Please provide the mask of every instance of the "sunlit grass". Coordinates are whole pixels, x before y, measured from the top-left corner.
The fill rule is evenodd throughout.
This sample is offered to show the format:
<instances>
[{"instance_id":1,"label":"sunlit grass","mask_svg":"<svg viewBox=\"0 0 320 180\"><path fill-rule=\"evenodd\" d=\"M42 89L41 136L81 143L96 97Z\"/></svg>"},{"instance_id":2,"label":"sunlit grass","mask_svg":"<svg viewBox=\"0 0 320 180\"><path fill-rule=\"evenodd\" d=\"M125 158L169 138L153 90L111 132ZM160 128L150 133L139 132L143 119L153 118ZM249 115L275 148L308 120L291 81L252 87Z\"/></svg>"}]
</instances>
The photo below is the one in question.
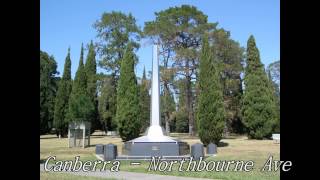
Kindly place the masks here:
<instances>
[{"instance_id":1,"label":"sunlit grass","mask_svg":"<svg viewBox=\"0 0 320 180\"><path fill-rule=\"evenodd\" d=\"M207 178L240 180L245 179L263 179L267 180L280 179L280 172L261 172L260 170L269 157L269 156L273 156L275 160L279 160L280 156L280 145L271 140L250 140L244 136L232 136L222 140L224 146L218 147L218 154L214 157L209 157L206 161L215 160L213 161L234 160L242 160L247 161L251 160L255 163L253 171L247 172L235 172L231 171L225 172L217 172L213 171L209 172L201 171L203 172L182 172L176 171L178 167L174 166L174 171L170 172L147 172L149 162L142 161L140 166L131 166L128 161L121 161L120 171L124 171L139 172L161 174L180 176L202 177ZM40 137L40 160L44 161L50 156L56 156L57 160L74 160L76 156L80 156L80 160L84 161L87 160L96 160L95 154L95 144L105 144L112 143L118 145L118 154L121 154L121 151L123 143L119 137L114 137L102 136L100 132L98 132L91 136L91 146L87 148L68 148L68 142L67 138L58 139L55 135L45 135ZM189 136L185 134L171 134L172 137L176 137L183 141L187 142L191 145L200 142L199 138Z\"/></svg>"}]
</instances>

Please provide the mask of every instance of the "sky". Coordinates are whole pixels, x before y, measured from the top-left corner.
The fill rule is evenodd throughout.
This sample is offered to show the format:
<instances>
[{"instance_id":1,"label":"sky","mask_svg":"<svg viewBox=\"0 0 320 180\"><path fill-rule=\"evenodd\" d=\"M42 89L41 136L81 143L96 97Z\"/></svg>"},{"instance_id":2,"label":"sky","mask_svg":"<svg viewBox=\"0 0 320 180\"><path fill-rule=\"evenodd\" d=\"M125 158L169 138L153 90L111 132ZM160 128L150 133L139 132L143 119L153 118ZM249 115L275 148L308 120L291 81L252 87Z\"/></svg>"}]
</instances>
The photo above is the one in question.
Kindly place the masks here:
<instances>
[{"instance_id":1,"label":"sky","mask_svg":"<svg viewBox=\"0 0 320 180\"><path fill-rule=\"evenodd\" d=\"M65 58L67 54L68 47L71 47L72 77L74 77L79 62L81 43L88 44L92 39L95 43L97 33L92 25L98 20L104 12L120 11L126 14L130 13L136 18L138 26L143 27L145 21L151 21L155 19L155 13L168 8L185 4L196 6L201 11L208 16L208 22L218 22L218 28L223 28L231 33L231 39L239 42L242 47L246 47L247 41L250 35L254 35L258 49L259 49L262 63L266 66L272 62L280 59L280 0L163 0L159 1L153 0L40 0L40 49L55 57L58 66L57 71L62 75ZM137 53L139 59L139 63L136 67L135 72L141 78L144 65L147 71L151 71L152 57L152 45L147 43L142 43L140 48ZM98 72L107 72L102 69L98 68ZM95 59L99 60L98 55Z\"/></svg>"}]
</instances>

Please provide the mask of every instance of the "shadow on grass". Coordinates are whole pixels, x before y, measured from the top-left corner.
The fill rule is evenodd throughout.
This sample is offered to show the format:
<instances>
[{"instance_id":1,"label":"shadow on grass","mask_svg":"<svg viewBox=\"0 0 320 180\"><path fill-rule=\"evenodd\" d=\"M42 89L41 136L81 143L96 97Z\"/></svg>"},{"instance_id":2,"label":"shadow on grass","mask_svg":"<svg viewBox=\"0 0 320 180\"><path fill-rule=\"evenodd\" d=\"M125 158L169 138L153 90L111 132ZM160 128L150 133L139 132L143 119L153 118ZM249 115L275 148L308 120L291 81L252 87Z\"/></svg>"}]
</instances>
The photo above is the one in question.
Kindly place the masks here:
<instances>
[{"instance_id":1,"label":"shadow on grass","mask_svg":"<svg viewBox=\"0 0 320 180\"><path fill-rule=\"evenodd\" d=\"M106 136L100 136L94 135L90 135L91 138L104 138Z\"/></svg>"},{"instance_id":2,"label":"shadow on grass","mask_svg":"<svg viewBox=\"0 0 320 180\"><path fill-rule=\"evenodd\" d=\"M237 139L237 137L231 136L227 137L223 137L223 139Z\"/></svg>"},{"instance_id":3,"label":"shadow on grass","mask_svg":"<svg viewBox=\"0 0 320 180\"><path fill-rule=\"evenodd\" d=\"M223 142L219 142L218 147L225 147L229 145L229 143Z\"/></svg>"},{"instance_id":4,"label":"shadow on grass","mask_svg":"<svg viewBox=\"0 0 320 180\"><path fill-rule=\"evenodd\" d=\"M40 164L46 163L44 162L47 160L43 159L40 159Z\"/></svg>"},{"instance_id":5,"label":"shadow on grass","mask_svg":"<svg viewBox=\"0 0 320 180\"><path fill-rule=\"evenodd\" d=\"M58 139L58 137L40 137L40 139Z\"/></svg>"},{"instance_id":6,"label":"shadow on grass","mask_svg":"<svg viewBox=\"0 0 320 180\"><path fill-rule=\"evenodd\" d=\"M91 144L88 146L86 147L97 147L95 146L99 144L97 144Z\"/></svg>"}]
</instances>

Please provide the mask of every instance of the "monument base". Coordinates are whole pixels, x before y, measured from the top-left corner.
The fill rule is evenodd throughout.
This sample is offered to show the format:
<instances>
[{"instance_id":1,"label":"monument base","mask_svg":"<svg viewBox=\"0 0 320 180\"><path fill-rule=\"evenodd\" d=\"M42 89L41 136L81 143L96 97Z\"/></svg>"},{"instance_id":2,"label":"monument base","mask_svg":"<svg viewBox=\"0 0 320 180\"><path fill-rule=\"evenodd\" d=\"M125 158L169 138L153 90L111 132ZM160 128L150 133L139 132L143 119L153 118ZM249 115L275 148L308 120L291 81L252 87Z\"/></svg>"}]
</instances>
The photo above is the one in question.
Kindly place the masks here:
<instances>
[{"instance_id":1,"label":"monument base","mask_svg":"<svg viewBox=\"0 0 320 180\"><path fill-rule=\"evenodd\" d=\"M139 142L129 141L124 143L123 150L122 154L130 156L181 156L189 154L190 150L189 146L187 143L179 141L169 142Z\"/></svg>"},{"instance_id":2,"label":"monument base","mask_svg":"<svg viewBox=\"0 0 320 180\"><path fill-rule=\"evenodd\" d=\"M142 136L129 141L125 142L122 150L122 154L127 157L126 158L131 156L135 158L138 157L142 157L144 160L146 156L149 160L152 157L174 157L185 156L190 153L190 149L189 145L185 142L180 141L164 135L162 127L157 125L154 125L149 127L145 136Z\"/></svg>"}]
</instances>

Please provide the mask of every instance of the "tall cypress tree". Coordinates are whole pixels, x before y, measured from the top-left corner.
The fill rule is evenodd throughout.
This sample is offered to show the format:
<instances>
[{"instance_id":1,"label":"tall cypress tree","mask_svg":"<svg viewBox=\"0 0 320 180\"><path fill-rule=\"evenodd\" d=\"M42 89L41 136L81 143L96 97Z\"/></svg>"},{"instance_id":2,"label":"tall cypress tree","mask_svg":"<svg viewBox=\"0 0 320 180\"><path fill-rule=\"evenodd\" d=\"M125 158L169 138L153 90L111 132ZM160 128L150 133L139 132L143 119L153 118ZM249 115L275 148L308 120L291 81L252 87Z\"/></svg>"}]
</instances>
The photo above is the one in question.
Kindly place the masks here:
<instances>
[{"instance_id":1,"label":"tall cypress tree","mask_svg":"<svg viewBox=\"0 0 320 180\"><path fill-rule=\"evenodd\" d=\"M249 138L260 139L270 136L274 127L277 117L277 113L276 102L273 89L272 84L268 78L263 65L260 60L259 50L256 46L255 40L253 36L251 35L248 40L247 45L247 55L245 72L244 83L244 93L242 101L242 109L243 121L247 129Z\"/></svg>"},{"instance_id":2,"label":"tall cypress tree","mask_svg":"<svg viewBox=\"0 0 320 180\"><path fill-rule=\"evenodd\" d=\"M67 129L66 115L68 111L68 102L72 87L71 72L70 48L69 47L67 56L65 60L64 69L63 75L60 81L59 86L57 93L57 95L55 101L54 118L54 122L53 124L56 129L57 135L61 135L63 137L66 135Z\"/></svg>"},{"instance_id":3,"label":"tall cypress tree","mask_svg":"<svg viewBox=\"0 0 320 180\"><path fill-rule=\"evenodd\" d=\"M222 137L224 127L225 123L225 114L223 102L223 94L220 79L219 73L219 69L217 65L217 61L214 56L210 51L207 34L203 39L203 45L201 55L199 70L199 95L197 113L200 140L206 145L210 143L218 144Z\"/></svg>"},{"instance_id":4,"label":"tall cypress tree","mask_svg":"<svg viewBox=\"0 0 320 180\"><path fill-rule=\"evenodd\" d=\"M84 68L83 59L83 46L81 46L81 51L79 65L75 77L73 84L72 90L69 101L69 110L67 118L69 122L72 122L91 121L91 117L94 109L94 107L88 95L87 90L87 80L86 73Z\"/></svg>"},{"instance_id":5,"label":"tall cypress tree","mask_svg":"<svg viewBox=\"0 0 320 180\"><path fill-rule=\"evenodd\" d=\"M87 91L89 98L90 96L91 101L94 106L94 110L92 114L92 117L90 118L92 123L91 126L91 132L94 132L94 130L98 129L101 127L100 122L98 116L98 109L97 90L97 80L96 67L97 67L95 58L96 54L93 43L91 40L89 47L89 50L87 56L87 57L85 65L85 69L87 80Z\"/></svg>"},{"instance_id":6,"label":"tall cypress tree","mask_svg":"<svg viewBox=\"0 0 320 180\"><path fill-rule=\"evenodd\" d=\"M149 84L147 79L146 76L145 67L144 69L140 87L139 96L139 103L140 109L139 118L141 122L141 127L140 132L145 132L146 128L149 127L150 123L150 101L149 88Z\"/></svg>"},{"instance_id":7,"label":"tall cypress tree","mask_svg":"<svg viewBox=\"0 0 320 180\"><path fill-rule=\"evenodd\" d=\"M75 75L75 77L72 88L72 95L81 93L83 94L87 94L86 90L87 88L87 80L86 73L84 68L83 57L84 53L83 46L82 44L81 47L80 58L78 67L77 71Z\"/></svg>"},{"instance_id":8,"label":"tall cypress tree","mask_svg":"<svg viewBox=\"0 0 320 180\"><path fill-rule=\"evenodd\" d=\"M141 125L138 115L139 111L139 107L138 90L136 77L134 71L134 61L135 57L131 45L128 45L126 52L122 60L120 70L120 75L118 83L117 98L117 102L116 119L118 123L118 130L121 137L123 141L127 141L139 136L140 129Z\"/></svg>"}]
</instances>

